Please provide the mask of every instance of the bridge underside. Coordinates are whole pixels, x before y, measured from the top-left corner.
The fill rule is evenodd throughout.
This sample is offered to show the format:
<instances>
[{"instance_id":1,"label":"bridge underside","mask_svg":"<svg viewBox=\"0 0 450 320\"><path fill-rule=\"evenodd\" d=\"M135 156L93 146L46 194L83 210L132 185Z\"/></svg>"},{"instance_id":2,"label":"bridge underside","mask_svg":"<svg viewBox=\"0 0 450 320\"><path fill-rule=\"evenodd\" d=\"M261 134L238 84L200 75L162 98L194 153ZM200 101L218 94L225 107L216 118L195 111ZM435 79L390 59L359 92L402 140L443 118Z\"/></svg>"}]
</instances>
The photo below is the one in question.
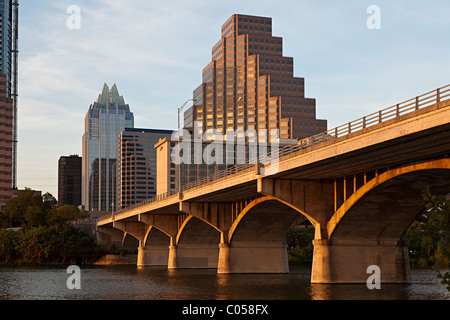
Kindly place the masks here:
<instances>
[{"instance_id":1,"label":"bridge underside","mask_svg":"<svg viewBox=\"0 0 450 320\"><path fill-rule=\"evenodd\" d=\"M404 233L417 216L426 209L421 194L427 185L435 195L450 194L450 160L448 156L450 148L450 100L440 101L440 93L438 89L436 103L419 109L419 97L415 102L416 110L400 115L399 105L394 109L396 116L383 122L380 110L378 124L355 131L348 130L348 134L340 136L335 131L335 138L283 156L279 160L279 172L264 177L265 167L259 164L174 195L130 209L113 216L102 219L98 229L104 230L103 238L111 243L139 247L139 265L165 265L169 268L216 268L218 273L288 273L285 235L290 227L307 219L315 228L314 250L311 281L315 283L365 283L370 275L366 273L369 266L376 265L381 269L381 282L408 282L410 278L408 251Z\"/></svg>"},{"instance_id":2,"label":"bridge underside","mask_svg":"<svg viewBox=\"0 0 450 320\"><path fill-rule=\"evenodd\" d=\"M285 234L291 227L308 219L316 228L311 282L316 283L365 283L369 276L366 269L373 264L381 268L381 281L385 283L401 283L410 281L408 250L405 233L409 226L425 208L421 193L429 185L433 194L448 194L450 190L450 159L445 158L388 170L359 185L345 200L335 212L328 212L333 205L330 201L339 189L332 189L328 179L321 188L320 181L299 184L298 180L266 181L260 187L263 193L238 205L226 203L183 203L178 214L166 215L142 215L127 222L113 223L124 231L116 242L129 247L139 247L138 266L162 265L171 269L188 268L214 268L219 273L288 273L289 269ZM281 192L288 184L290 191L288 198ZM313 193L308 190L302 186L313 186ZM315 207L314 202L321 202Z\"/></svg>"},{"instance_id":3,"label":"bridge underside","mask_svg":"<svg viewBox=\"0 0 450 320\"><path fill-rule=\"evenodd\" d=\"M421 194L427 186L431 186L431 192L435 194L446 194L450 192L450 169L430 169L411 172L393 177L369 191L360 198L357 192L343 207L345 213L333 230L329 239L315 239L314 244L314 256L312 278L312 283L337 283L364 282L368 279L367 268L372 265L380 266L381 271L381 281L387 283L401 283L410 281L410 270L407 240L405 234L409 226L425 208ZM395 172L387 172L386 177Z\"/></svg>"}]
</instances>

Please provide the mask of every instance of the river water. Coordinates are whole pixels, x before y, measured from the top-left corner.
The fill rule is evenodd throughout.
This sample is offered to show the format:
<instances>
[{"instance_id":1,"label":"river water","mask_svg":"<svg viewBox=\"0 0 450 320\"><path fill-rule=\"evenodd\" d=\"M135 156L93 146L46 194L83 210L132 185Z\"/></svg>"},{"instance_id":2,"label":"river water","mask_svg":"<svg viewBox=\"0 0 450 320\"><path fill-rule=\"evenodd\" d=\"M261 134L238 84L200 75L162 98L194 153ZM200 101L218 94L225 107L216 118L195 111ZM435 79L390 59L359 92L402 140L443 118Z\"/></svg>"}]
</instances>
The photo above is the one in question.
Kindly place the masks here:
<instances>
[{"instance_id":1,"label":"river water","mask_svg":"<svg viewBox=\"0 0 450 320\"><path fill-rule=\"evenodd\" d=\"M80 290L69 290L66 283L71 274L67 274L67 269L62 267L0 267L0 300L323 300L348 299L367 300L450 300L450 296L444 285L440 284L433 270L414 269L411 273L413 282L409 284L383 284L380 290L369 290L365 284L358 285L348 284L322 285L310 284L310 268L300 267L291 268L290 274L246 274L218 275L215 270L168 270L162 267L152 267L138 268L134 266L81 266Z\"/></svg>"}]
</instances>

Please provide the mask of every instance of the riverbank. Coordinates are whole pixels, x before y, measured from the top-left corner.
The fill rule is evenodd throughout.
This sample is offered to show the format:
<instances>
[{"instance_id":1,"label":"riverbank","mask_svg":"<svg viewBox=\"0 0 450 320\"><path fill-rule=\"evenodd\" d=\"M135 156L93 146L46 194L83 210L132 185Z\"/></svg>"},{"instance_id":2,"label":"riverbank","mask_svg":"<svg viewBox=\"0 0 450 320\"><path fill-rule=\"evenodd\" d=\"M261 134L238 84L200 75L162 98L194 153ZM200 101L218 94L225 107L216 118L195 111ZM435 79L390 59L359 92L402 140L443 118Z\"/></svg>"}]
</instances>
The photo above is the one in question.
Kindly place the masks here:
<instances>
[{"instance_id":1,"label":"riverbank","mask_svg":"<svg viewBox=\"0 0 450 320\"><path fill-rule=\"evenodd\" d=\"M136 265L137 261L137 255L135 254L131 254L127 255L106 255L93 262L92 265L100 266L111 265Z\"/></svg>"}]
</instances>

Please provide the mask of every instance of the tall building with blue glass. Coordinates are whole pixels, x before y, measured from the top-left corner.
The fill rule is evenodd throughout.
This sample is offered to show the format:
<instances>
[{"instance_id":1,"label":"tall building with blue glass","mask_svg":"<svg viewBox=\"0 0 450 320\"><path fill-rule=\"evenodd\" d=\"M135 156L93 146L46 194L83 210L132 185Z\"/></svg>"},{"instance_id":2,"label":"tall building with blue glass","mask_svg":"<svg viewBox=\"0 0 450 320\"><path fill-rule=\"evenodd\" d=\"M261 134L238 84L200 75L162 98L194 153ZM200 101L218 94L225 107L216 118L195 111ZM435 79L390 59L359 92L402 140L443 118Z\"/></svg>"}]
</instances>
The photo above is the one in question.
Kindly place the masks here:
<instances>
[{"instance_id":1,"label":"tall building with blue glass","mask_svg":"<svg viewBox=\"0 0 450 320\"><path fill-rule=\"evenodd\" d=\"M0 0L0 40L1 38L0 47L1 48L0 55L0 74L6 75L7 91L7 97L11 99L11 91L12 69L12 59L13 41L12 37L13 31L13 7L12 0Z\"/></svg>"},{"instance_id":2,"label":"tall building with blue glass","mask_svg":"<svg viewBox=\"0 0 450 320\"><path fill-rule=\"evenodd\" d=\"M17 86L15 85L13 90L12 79L17 85L17 77L13 77L17 68L17 54L12 54L17 52L17 40L17 31L18 7L18 2L9 0L0 0L0 207L3 207L12 196L13 191L16 187L16 153L17 133L17 96L12 91L16 91ZM16 58L13 64L14 55ZM14 42L16 44L14 49Z\"/></svg>"},{"instance_id":3,"label":"tall building with blue glass","mask_svg":"<svg viewBox=\"0 0 450 320\"><path fill-rule=\"evenodd\" d=\"M83 136L82 173L82 205L86 210L111 211L117 210L118 206L117 199L118 189L117 191L118 168L117 170L119 137L121 133L126 128L134 128L134 116L130 109L129 105L125 103L123 96L120 96L116 84L110 89L105 82L103 89L96 102L91 105L85 117L85 132Z\"/></svg>"}]
</instances>

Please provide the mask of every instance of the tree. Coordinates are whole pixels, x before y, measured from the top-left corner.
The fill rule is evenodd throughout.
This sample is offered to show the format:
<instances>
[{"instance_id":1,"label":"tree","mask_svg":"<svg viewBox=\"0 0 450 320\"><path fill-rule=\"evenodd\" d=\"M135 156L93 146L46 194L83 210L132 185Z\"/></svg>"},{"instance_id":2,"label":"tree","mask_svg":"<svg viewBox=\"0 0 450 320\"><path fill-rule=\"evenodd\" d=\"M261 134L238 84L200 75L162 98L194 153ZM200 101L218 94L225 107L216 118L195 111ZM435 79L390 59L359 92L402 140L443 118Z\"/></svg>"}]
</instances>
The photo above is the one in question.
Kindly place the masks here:
<instances>
[{"instance_id":1,"label":"tree","mask_svg":"<svg viewBox=\"0 0 450 320\"><path fill-rule=\"evenodd\" d=\"M46 193L42 196L36 193L32 190L28 188L24 188L26 189L17 191L16 196L7 201L5 209L1 214L0 221L3 221L3 225L7 221L8 227L37 227L48 223L51 212L56 206L56 200L50 193Z\"/></svg>"},{"instance_id":2,"label":"tree","mask_svg":"<svg viewBox=\"0 0 450 320\"><path fill-rule=\"evenodd\" d=\"M63 205L65 206L58 207L53 210L53 216L57 216L61 218L62 220L66 221L75 220L79 219L86 218L89 216L87 211L80 211L76 206L70 205Z\"/></svg>"},{"instance_id":3,"label":"tree","mask_svg":"<svg viewBox=\"0 0 450 320\"><path fill-rule=\"evenodd\" d=\"M286 239L288 247L288 257L290 265L298 265L311 264L312 260L313 250L313 246L312 242L314 238L314 234L315 230L313 226L303 226L299 225L301 226L296 226L289 230L286 236Z\"/></svg>"},{"instance_id":4,"label":"tree","mask_svg":"<svg viewBox=\"0 0 450 320\"><path fill-rule=\"evenodd\" d=\"M435 264L440 267L448 267L450 260L450 201L447 201L444 196L437 196L432 194L428 186L422 193L426 209L412 224L408 230L407 234L410 252L410 261L413 266L425 267L429 267Z\"/></svg>"},{"instance_id":5,"label":"tree","mask_svg":"<svg viewBox=\"0 0 450 320\"><path fill-rule=\"evenodd\" d=\"M9 227L19 227L26 224L26 220L25 216L29 207L34 206L39 206L42 201L41 197L35 194L35 192L28 188L24 188L26 189L17 191L16 196L7 201L4 213L5 216L9 222Z\"/></svg>"},{"instance_id":6,"label":"tree","mask_svg":"<svg viewBox=\"0 0 450 320\"><path fill-rule=\"evenodd\" d=\"M427 243L426 250L429 260L434 263L434 265L437 271L437 278L441 279L441 283L447 285L447 290L450 291L450 273L448 272L442 274L438 269L443 267L448 268L450 264L450 200L447 200L445 196L439 195L441 196L433 195L430 191L428 185L421 195L426 203L426 210L422 217L422 221L421 228L417 228L417 224L415 228L423 231L423 239L427 239L426 241L422 240L422 243Z\"/></svg>"}]
</instances>

